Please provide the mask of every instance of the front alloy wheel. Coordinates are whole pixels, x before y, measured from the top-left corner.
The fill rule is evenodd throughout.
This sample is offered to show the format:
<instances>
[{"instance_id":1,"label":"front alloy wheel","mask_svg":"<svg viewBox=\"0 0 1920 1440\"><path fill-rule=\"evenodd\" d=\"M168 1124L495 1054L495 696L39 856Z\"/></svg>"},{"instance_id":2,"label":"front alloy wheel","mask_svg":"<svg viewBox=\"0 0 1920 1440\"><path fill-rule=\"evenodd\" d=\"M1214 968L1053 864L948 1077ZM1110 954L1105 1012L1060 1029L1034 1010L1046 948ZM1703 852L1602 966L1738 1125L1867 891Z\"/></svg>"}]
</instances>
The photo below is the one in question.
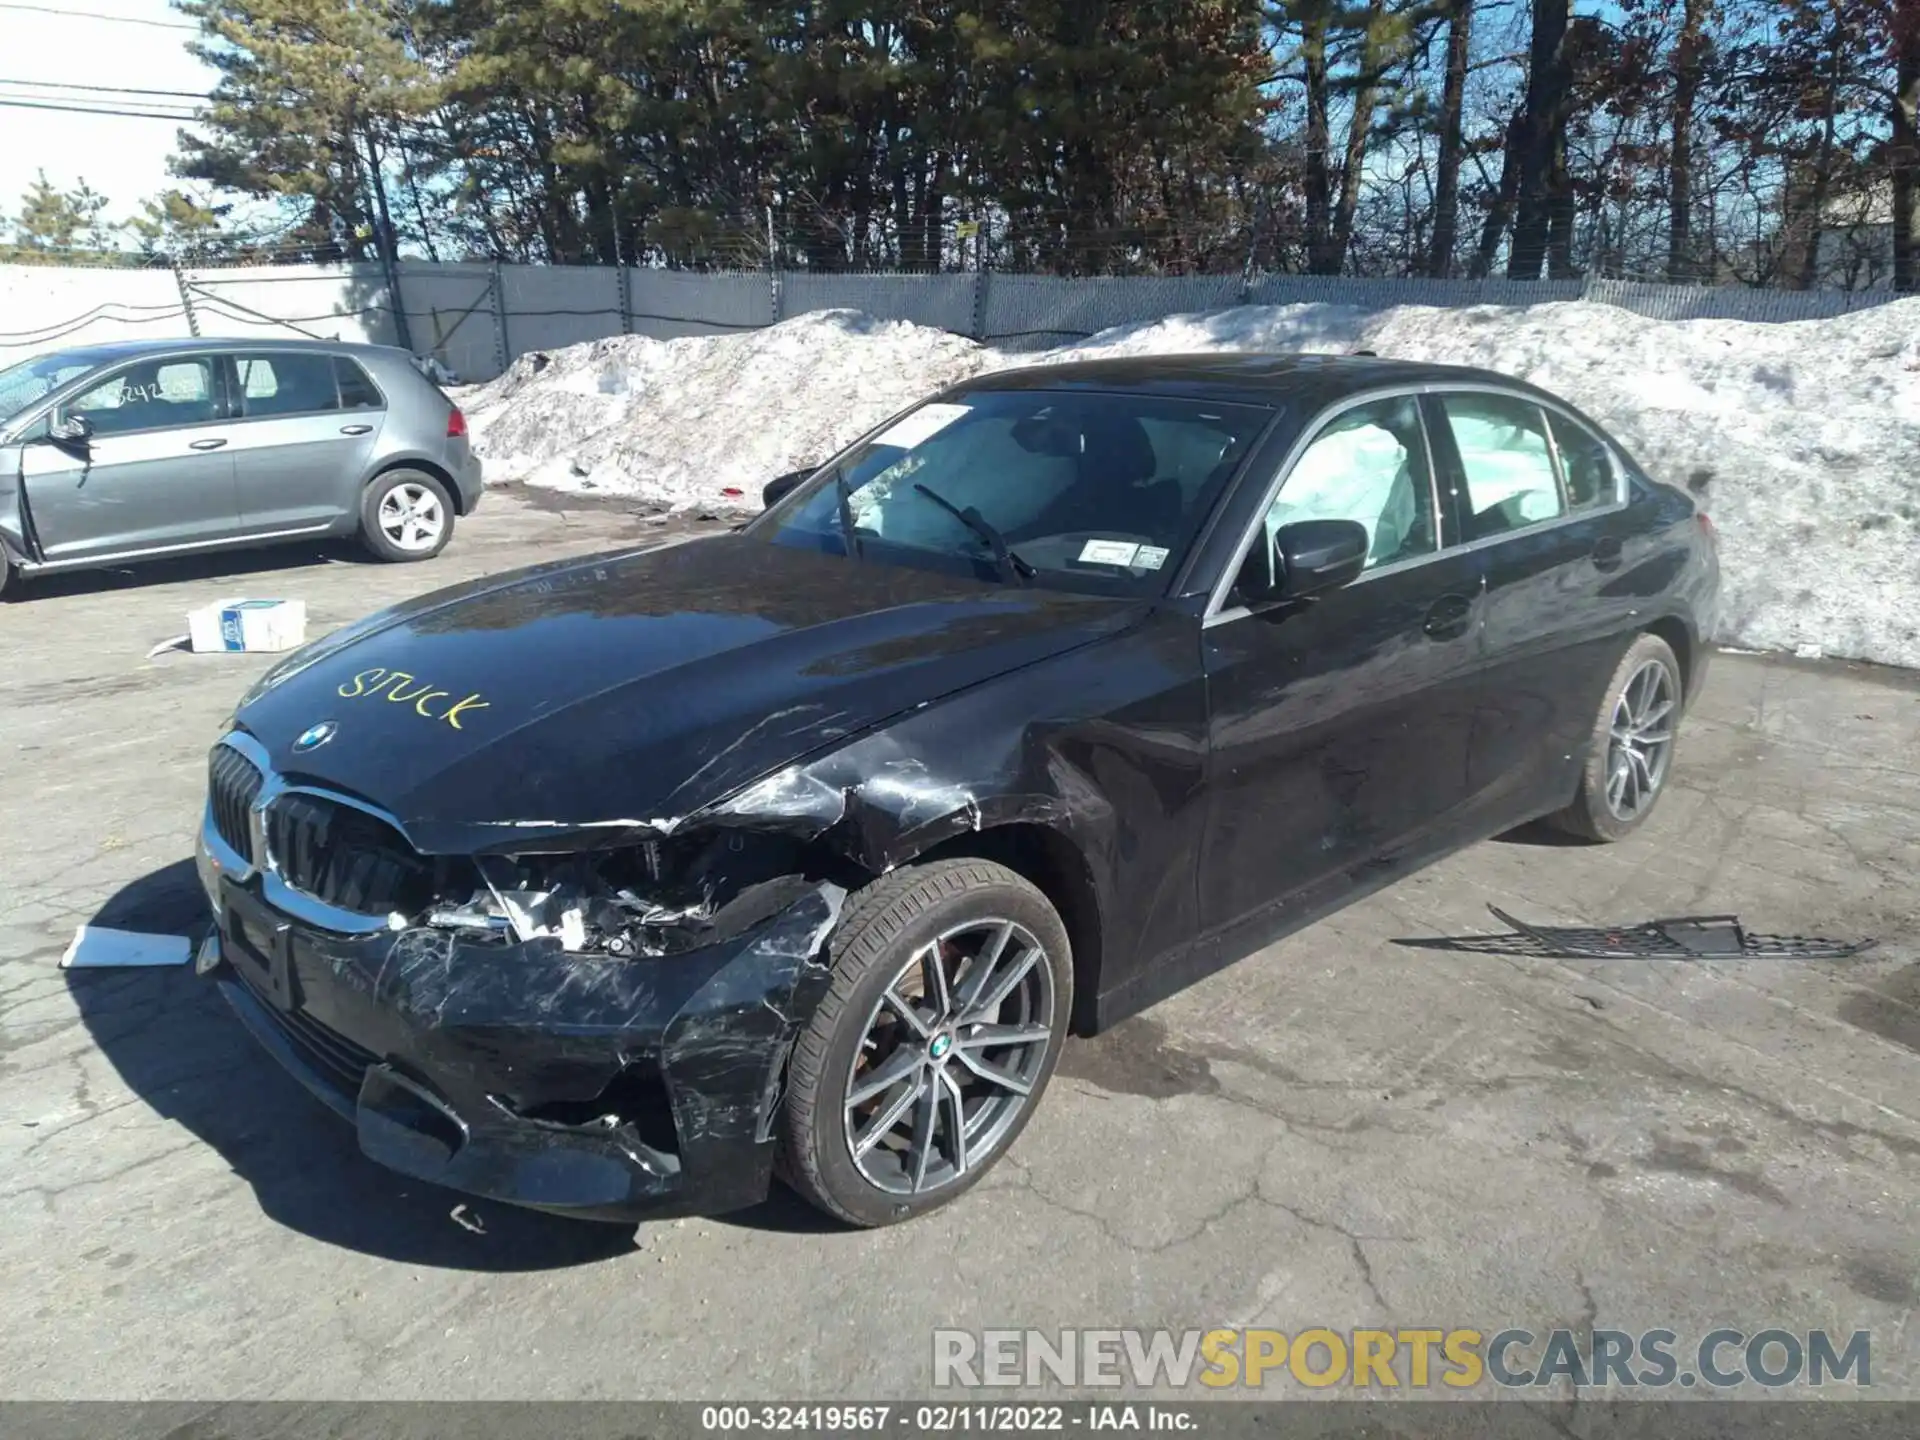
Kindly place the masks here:
<instances>
[{"instance_id":1,"label":"front alloy wheel","mask_svg":"<svg viewBox=\"0 0 1920 1440\"><path fill-rule=\"evenodd\" d=\"M1022 1112L1044 1068L1053 1035L1054 999L1051 963L1038 939L1015 922L996 916L955 926L908 958L873 1008L845 1082L845 1139L860 1173L877 1188L899 1195L921 1195L953 1184L993 1155Z\"/></svg>"},{"instance_id":2,"label":"front alloy wheel","mask_svg":"<svg viewBox=\"0 0 1920 1440\"><path fill-rule=\"evenodd\" d=\"M943 1204L970 1188L1006 1152L1039 1103L1063 1043L1072 1001L1072 959L1064 926L1044 895L1018 874L990 861L960 858L897 871L854 895L829 946L836 975L828 994L797 1041L789 1071L780 1173L807 1199L843 1220L862 1226L885 1225Z\"/></svg>"}]
</instances>

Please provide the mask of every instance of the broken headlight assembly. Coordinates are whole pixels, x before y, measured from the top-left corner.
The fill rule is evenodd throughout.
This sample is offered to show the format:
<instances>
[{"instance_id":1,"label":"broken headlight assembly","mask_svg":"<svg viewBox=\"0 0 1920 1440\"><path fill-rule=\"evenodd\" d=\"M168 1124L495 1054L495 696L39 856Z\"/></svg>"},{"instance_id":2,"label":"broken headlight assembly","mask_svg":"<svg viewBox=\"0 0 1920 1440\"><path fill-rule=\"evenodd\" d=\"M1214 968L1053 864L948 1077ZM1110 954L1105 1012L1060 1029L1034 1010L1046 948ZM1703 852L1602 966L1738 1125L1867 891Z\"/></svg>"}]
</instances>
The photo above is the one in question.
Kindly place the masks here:
<instances>
[{"instance_id":1,"label":"broken headlight assembly","mask_svg":"<svg viewBox=\"0 0 1920 1440\"><path fill-rule=\"evenodd\" d=\"M424 915L430 927L467 931L505 943L555 939L565 951L625 958L665 955L721 941L780 911L811 888L799 843L782 837L743 831L721 831L710 834L649 840L619 848L552 854L482 855L473 859L477 883L465 897L447 896Z\"/></svg>"}]
</instances>

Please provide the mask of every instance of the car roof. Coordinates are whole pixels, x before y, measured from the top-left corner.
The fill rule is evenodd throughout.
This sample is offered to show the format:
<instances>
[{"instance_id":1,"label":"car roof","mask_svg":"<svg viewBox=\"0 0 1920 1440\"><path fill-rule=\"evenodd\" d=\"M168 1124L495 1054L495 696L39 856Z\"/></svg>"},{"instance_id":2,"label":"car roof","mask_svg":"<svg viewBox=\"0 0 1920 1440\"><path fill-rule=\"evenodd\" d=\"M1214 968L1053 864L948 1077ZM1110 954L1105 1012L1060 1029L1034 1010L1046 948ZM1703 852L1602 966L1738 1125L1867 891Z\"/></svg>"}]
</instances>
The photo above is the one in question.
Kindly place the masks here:
<instances>
[{"instance_id":1,"label":"car roof","mask_svg":"<svg viewBox=\"0 0 1920 1440\"><path fill-rule=\"evenodd\" d=\"M355 342L294 338L251 338L203 336L166 339L140 339L77 345L61 351L48 352L49 356L63 354L87 358L93 365L104 365L130 359L215 349L240 352L277 351L311 351L323 353L391 351L395 348Z\"/></svg>"},{"instance_id":2,"label":"car roof","mask_svg":"<svg viewBox=\"0 0 1920 1440\"><path fill-rule=\"evenodd\" d=\"M1131 356L1025 367L981 374L954 387L953 392L1020 389L1072 389L1133 392L1274 406L1297 401L1315 409L1361 391L1382 387L1438 385L1493 385L1556 400L1523 381L1491 371L1470 367L1360 355L1289 354L1257 352L1203 352Z\"/></svg>"}]
</instances>

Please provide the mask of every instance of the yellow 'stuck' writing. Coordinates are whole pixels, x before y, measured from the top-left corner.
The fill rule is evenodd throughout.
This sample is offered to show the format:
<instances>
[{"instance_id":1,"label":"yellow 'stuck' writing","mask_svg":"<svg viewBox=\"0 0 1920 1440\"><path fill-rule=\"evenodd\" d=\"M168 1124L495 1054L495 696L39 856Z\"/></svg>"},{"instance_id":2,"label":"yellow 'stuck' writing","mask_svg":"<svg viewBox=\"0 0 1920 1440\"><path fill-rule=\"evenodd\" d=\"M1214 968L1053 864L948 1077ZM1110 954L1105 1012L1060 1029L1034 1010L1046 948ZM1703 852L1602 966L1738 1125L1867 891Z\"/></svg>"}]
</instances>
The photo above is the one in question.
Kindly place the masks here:
<instances>
[{"instance_id":1,"label":"yellow 'stuck' writing","mask_svg":"<svg viewBox=\"0 0 1920 1440\"><path fill-rule=\"evenodd\" d=\"M394 704L411 704L418 715L429 720L442 720L456 729L464 729L460 717L465 713L490 707L477 691L455 701L451 691L433 688L430 682L417 681L412 673L380 667L358 672L336 692L344 698L382 698ZM429 708L438 704L440 709Z\"/></svg>"}]
</instances>

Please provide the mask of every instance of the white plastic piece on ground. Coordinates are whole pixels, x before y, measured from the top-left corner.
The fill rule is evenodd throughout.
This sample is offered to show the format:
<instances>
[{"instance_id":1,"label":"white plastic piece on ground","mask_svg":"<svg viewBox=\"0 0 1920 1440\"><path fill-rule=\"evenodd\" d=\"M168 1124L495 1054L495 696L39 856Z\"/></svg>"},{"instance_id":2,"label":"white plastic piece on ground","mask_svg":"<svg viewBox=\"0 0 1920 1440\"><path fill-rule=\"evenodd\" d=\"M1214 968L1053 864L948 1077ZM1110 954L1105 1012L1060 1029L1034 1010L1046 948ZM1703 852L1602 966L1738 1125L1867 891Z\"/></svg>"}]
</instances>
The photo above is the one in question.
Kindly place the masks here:
<instances>
[{"instance_id":1,"label":"white plastic piece on ground","mask_svg":"<svg viewBox=\"0 0 1920 1440\"><path fill-rule=\"evenodd\" d=\"M305 641L306 611L305 601L232 597L188 612L189 640L193 652L279 652L297 648Z\"/></svg>"},{"instance_id":2,"label":"white plastic piece on ground","mask_svg":"<svg viewBox=\"0 0 1920 1440\"><path fill-rule=\"evenodd\" d=\"M61 969L177 966L186 964L191 957L190 942L186 936L138 933L104 927L81 925L60 960Z\"/></svg>"},{"instance_id":3,"label":"white plastic piece on ground","mask_svg":"<svg viewBox=\"0 0 1920 1440\"><path fill-rule=\"evenodd\" d=\"M641 498L678 509L753 509L765 480L828 456L914 401L984 371L1099 356L1226 350L1341 354L1364 347L1386 357L1477 365L1543 385L1604 424L1653 475L1695 493L1720 533L1723 583L1719 641L1787 653L1815 644L1827 655L1920 666L1920 435L1920 299L1903 299L1830 320L1769 324L1716 320L1657 322L1615 307L1578 302L1519 307L1258 306L1179 316L1112 330L1064 350L1012 355L942 331L843 311L819 311L749 334L661 341L620 336L551 352L537 375L528 356L467 398L465 408L490 477Z\"/></svg>"}]
</instances>

